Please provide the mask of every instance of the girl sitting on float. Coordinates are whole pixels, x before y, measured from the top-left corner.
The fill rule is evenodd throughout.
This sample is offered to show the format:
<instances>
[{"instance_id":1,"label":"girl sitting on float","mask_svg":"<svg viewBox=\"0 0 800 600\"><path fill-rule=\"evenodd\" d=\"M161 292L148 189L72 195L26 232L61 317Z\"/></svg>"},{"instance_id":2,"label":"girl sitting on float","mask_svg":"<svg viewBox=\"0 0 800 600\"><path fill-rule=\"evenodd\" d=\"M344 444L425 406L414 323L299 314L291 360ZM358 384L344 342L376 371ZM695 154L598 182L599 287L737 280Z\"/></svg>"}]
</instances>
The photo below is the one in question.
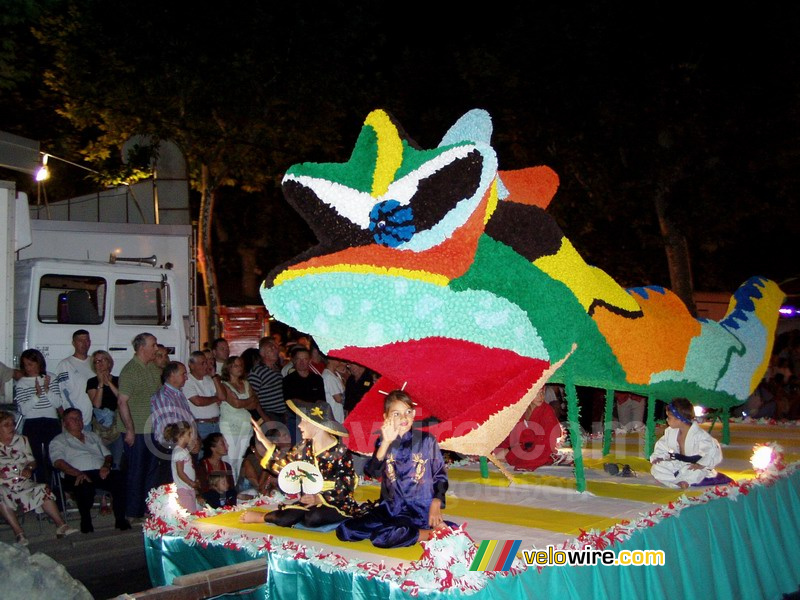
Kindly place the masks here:
<instances>
[{"instance_id":1,"label":"girl sitting on float","mask_svg":"<svg viewBox=\"0 0 800 600\"><path fill-rule=\"evenodd\" d=\"M384 402L384 420L373 456L365 465L364 474L374 478L382 478L380 504L362 516L352 518L339 525L336 531L338 539L345 541L356 541L370 539L375 546L385 548L409 546L430 539L433 531L446 525L456 526L443 520L442 511L448 486L446 467L436 439L429 433L412 429L415 413L415 405L409 395L400 389L388 394Z\"/></svg>"},{"instance_id":2,"label":"girl sitting on float","mask_svg":"<svg viewBox=\"0 0 800 600\"><path fill-rule=\"evenodd\" d=\"M316 465L323 477L323 488L319 494L302 494L296 502L280 506L277 510L271 512L245 511L240 518L241 522L248 523L266 522L285 527L291 527L300 523L307 528L317 528L337 523L358 513L359 507L353 496L357 481L350 452L341 441L341 436L347 435L347 430L335 420L327 403L310 403L287 399L287 406L300 417L299 429L302 435L302 442L288 451L282 451L264 435L257 423L253 422L253 428L257 439L256 452L262 456L260 465L277 476L282 468L294 461L304 461Z\"/></svg>"}]
</instances>

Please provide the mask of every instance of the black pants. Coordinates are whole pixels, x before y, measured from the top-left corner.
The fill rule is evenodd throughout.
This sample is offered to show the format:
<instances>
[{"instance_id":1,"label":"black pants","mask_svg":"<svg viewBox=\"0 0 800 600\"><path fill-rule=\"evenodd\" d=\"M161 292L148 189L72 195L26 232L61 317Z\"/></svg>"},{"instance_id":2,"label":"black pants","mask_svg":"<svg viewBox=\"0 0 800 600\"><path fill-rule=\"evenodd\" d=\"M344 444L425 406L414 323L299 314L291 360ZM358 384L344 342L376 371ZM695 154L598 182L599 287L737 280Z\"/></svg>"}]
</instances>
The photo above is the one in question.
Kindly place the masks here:
<instances>
[{"instance_id":1,"label":"black pants","mask_svg":"<svg viewBox=\"0 0 800 600\"><path fill-rule=\"evenodd\" d=\"M37 482L42 483L50 484L51 470L49 456L49 445L52 440L62 432L62 426L60 420L56 418L35 418L33 419L26 419L23 426L22 432L28 439L37 466L34 472L34 476Z\"/></svg>"},{"instance_id":2,"label":"black pants","mask_svg":"<svg viewBox=\"0 0 800 600\"><path fill-rule=\"evenodd\" d=\"M301 522L306 527L312 528L340 522L346 518L333 508L326 506L316 506L305 510L297 508L289 508L279 509L266 514L264 520L268 523L272 523L282 527L291 527L296 524Z\"/></svg>"},{"instance_id":3,"label":"black pants","mask_svg":"<svg viewBox=\"0 0 800 600\"><path fill-rule=\"evenodd\" d=\"M85 481L75 486L75 476L65 475L63 481L65 490L71 493L78 507L82 525L91 525L91 518L90 514L97 488L108 491L112 497L112 506L114 515L117 522L125 520L126 510L125 479L120 472L111 470L105 480L101 479L99 470L84 471L91 481Z\"/></svg>"}]
</instances>

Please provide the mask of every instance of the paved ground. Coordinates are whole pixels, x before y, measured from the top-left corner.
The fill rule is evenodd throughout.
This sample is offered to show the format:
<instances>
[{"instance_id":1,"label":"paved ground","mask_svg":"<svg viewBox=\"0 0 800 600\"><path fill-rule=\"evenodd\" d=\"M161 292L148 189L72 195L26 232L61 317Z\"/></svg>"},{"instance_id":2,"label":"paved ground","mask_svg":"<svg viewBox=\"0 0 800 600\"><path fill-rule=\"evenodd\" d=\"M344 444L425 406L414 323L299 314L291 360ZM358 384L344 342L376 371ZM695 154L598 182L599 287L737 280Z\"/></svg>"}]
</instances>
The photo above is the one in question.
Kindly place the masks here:
<instances>
[{"instance_id":1,"label":"paved ground","mask_svg":"<svg viewBox=\"0 0 800 600\"><path fill-rule=\"evenodd\" d=\"M82 582L96 600L114 598L121 594L139 592L152 587L147 571L141 526L134 526L131 530L123 532L115 529L113 515L99 515L96 509L93 513L95 531L90 534L78 533L60 540L55 538L55 527L45 516L39 522L34 513L27 513L23 526L30 543L28 548L31 553L42 552L62 564L73 577ZM0 519L0 542L13 544L15 539L10 527ZM68 523L78 529L79 518L76 512L69 512Z\"/></svg>"}]
</instances>

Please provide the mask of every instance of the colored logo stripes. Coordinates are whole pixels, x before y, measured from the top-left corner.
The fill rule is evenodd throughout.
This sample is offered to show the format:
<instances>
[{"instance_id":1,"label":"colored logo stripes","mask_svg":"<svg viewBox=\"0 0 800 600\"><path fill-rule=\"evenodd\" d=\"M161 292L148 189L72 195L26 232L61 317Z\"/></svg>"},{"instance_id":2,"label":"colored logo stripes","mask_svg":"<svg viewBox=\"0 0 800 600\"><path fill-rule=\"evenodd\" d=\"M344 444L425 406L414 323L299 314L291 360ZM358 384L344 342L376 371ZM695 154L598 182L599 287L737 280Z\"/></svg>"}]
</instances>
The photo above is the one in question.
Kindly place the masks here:
<instances>
[{"instance_id":1,"label":"colored logo stripes","mask_svg":"<svg viewBox=\"0 0 800 600\"><path fill-rule=\"evenodd\" d=\"M470 571L508 571L511 565L521 544L521 540L483 540L470 567Z\"/></svg>"}]
</instances>

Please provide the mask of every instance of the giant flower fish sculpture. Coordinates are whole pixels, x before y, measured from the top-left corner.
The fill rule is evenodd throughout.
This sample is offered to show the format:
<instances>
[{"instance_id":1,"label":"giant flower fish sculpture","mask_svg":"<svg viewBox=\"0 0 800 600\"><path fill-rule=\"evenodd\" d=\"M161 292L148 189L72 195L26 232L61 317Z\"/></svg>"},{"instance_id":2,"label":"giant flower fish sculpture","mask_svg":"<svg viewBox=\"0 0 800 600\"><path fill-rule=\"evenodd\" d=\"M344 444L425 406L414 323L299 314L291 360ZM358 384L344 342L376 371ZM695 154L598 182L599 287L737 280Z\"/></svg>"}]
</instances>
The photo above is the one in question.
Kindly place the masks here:
<instances>
[{"instance_id":1,"label":"giant flower fish sculpture","mask_svg":"<svg viewBox=\"0 0 800 600\"><path fill-rule=\"evenodd\" d=\"M545 210L558 188L558 176L546 166L502 173L490 141L492 126L489 115L480 109L467 113L447 132L437 149L421 150L383 110L368 115L351 157L346 163L306 163L293 166L283 178L284 195L317 234L320 244L271 274L261 290L265 306L277 319L312 335L324 352L371 367L383 377L347 418L350 448L371 453L382 415L383 392L403 385L418 403L419 426L435 434L443 449L488 457L519 419L534 395L548 379L606 388L702 399L707 406L727 406L743 402L766 370L782 294L775 284L760 277L749 280L735 294L727 317L719 323L694 319L675 295L661 287L622 289L608 274L585 263Z\"/></svg>"}]
</instances>

